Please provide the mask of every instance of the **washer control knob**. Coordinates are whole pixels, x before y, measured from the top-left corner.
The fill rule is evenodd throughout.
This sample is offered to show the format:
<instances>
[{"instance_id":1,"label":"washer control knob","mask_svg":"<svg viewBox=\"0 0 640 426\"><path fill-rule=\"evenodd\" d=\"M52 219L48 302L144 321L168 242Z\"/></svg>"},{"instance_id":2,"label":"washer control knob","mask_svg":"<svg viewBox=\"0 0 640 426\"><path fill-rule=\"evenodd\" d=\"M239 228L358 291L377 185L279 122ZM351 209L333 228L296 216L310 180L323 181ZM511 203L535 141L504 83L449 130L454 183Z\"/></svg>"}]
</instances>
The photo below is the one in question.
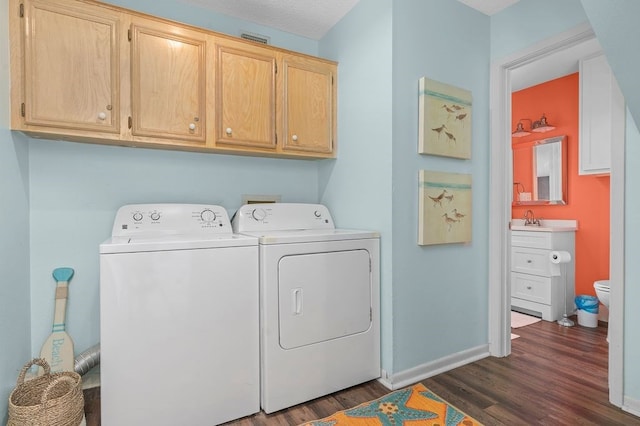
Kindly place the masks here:
<instances>
[{"instance_id":1,"label":"washer control knob","mask_svg":"<svg viewBox=\"0 0 640 426\"><path fill-rule=\"evenodd\" d=\"M150 218L154 221L156 221L160 219L160 213L154 211L150 214Z\"/></svg>"},{"instance_id":2,"label":"washer control knob","mask_svg":"<svg viewBox=\"0 0 640 426\"><path fill-rule=\"evenodd\" d=\"M141 221L143 218L143 217L142 213L138 212L135 212L132 216L133 220L137 222Z\"/></svg>"},{"instance_id":3,"label":"washer control knob","mask_svg":"<svg viewBox=\"0 0 640 426\"><path fill-rule=\"evenodd\" d=\"M210 209L204 209L200 214L201 219L205 222L208 223L215 221L216 217L216 214Z\"/></svg>"},{"instance_id":4,"label":"washer control knob","mask_svg":"<svg viewBox=\"0 0 640 426\"><path fill-rule=\"evenodd\" d=\"M320 218L322 214L321 213L320 211L316 210L315 212L314 210L314 215L315 217Z\"/></svg>"},{"instance_id":5,"label":"washer control knob","mask_svg":"<svg viewBox=\"0 0 640 426\"><path fill-rule=\"evenodd\" d=\"M257 221L263 221L266 216L266 212L264 209L258 208L259 209L254 209L252 212L252 217Z\"/></svg>"}]
</instances>

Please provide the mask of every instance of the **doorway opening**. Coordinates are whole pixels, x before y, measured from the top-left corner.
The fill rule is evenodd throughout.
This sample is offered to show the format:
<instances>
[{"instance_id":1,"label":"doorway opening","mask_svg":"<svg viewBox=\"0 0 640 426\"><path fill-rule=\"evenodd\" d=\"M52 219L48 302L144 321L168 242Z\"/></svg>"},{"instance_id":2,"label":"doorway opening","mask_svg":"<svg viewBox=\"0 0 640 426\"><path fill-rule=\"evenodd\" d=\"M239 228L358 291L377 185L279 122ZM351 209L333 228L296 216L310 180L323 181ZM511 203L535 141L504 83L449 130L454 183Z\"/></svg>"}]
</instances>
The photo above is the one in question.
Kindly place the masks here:
<instances>
[{"instance_id":1,"label":"doorway opening","mask_svg":"<svg viewBox=\"0 0 640 426\"><path fill-rule=\"evenodd\" d=\"M596 35L587 23L571 30L532 46L492 65L491 74L491 162L490 207L490 253L496 254L490 258L489 273L489 345L491 355L502 357L511 354L510 323L510 243L508 230L511 218L513 169L511 153L511 97L513 73L520 68L594 39ZM614 141L612 151L611 182L611 247L610 280L618 284L611 291L609 362L609 375L610 403L620 407L623 401L623 341L621 332L623 325L623 294L624 290L623 275L624 217L624 141Z\"/></svg>"}]
</instances>

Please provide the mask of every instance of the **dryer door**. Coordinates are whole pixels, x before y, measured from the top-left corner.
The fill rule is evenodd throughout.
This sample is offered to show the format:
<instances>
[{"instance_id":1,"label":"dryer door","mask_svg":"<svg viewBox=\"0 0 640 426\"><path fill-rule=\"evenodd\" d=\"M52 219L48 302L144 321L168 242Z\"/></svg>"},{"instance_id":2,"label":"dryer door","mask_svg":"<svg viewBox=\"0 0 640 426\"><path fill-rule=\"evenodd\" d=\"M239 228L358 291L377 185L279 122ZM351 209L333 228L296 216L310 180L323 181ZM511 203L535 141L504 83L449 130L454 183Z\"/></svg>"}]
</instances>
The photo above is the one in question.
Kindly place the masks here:
<instances>
[{"instance_id":1,"label":"dryer door","mask_svg":"<svg viewBox=\"0 0 640 426\"><path fill-rule=\"evenodd\" d=\"M370 254L366 249L283 256L280 260L278 268L279 284L279 324L280 346L285 349L290 349L364 332L371 327L371 287Z\"/></svg>"}]
</instances>

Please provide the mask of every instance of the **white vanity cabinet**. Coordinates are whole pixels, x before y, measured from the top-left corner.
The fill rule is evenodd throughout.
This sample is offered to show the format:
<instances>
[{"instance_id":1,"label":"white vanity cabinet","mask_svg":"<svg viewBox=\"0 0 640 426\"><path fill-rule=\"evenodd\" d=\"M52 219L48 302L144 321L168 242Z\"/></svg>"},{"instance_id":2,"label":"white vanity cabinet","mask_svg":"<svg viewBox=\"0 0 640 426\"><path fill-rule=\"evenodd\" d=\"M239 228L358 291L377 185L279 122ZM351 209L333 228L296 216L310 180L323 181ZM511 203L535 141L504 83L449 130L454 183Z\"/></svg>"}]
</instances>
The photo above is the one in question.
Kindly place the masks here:
<instances>
[{"instance_id":1,"label":"white vanity cabinet","mask_svg":"<svg viewBox=\"0 0 640 426\"><path fill-rule=\"evenodd\" d=\"M603 52L595 55L579 60L580 88L580 116L579 139L579 175L610 174L611 160L611 147L612 141L619 141L624 138L625 120L625 101Z\"/></svg>"},{"instance_id":2,"label":"white vanity cabinet","mask_svg":"<svg viewBox=\"0 0 640 426\"><path fill-rule=\"evenodd\" d=\"M511 304L512 308L541 315L543 320L554 321L561 319L565 311L564 301L566 300L566 311L569 315L574 311L575 265L574 247L575 243L575 231L568 231L543 230L539 228L531 231L511 230ZM562 276L553 276L550 258L550 252L555 250L566 251L571 254L572 259L570 263L559 265ZM566 298L562 292L566 292Z\"/></svg>"}]
</instances>

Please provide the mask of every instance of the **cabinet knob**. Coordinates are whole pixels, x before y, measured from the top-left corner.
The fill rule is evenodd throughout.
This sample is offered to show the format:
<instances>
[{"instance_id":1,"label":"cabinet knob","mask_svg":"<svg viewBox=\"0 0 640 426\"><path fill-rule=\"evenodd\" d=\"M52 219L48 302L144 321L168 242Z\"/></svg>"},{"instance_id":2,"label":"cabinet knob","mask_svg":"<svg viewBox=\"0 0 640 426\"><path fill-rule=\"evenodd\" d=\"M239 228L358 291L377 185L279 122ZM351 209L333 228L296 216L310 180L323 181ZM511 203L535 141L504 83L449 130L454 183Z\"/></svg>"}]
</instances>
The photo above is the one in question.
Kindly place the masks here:
<instances>
[{"instance_id":1,"label":"cabinet knob","mask_svg":"<svg viewBox=\"0 0 640 426\"><path fill-rule=\"evenodd\" d=\"M189 125L189 129L191 130L195 130L196 126L194 123L190 123Z\"/></svg>"},{"instance_id":2,"label":"cabinet knob","mask_svg":"<svg viewBox=\"0 0 640 426\"><path fill-rule=\"evenodd\" d=\"M297 141L298 139L298 137L295 133L293 136L292 134L292 139L293 141Z\"/></svg>"},{"instance_id":3,"label":"cabinet knob","mask_svg":"<svg viewBox=\"0 0 640 426\"><path fill-rule=\"evenodd\" d=\"M530 286L525 287L529 290L530 290L533 288Z\"/></svg>"},{"instance_id":4,"label":"cabinet knob","mask_svg":"<svg viewBox=\"0 0 640 426\"><path fill-rule=\"evenodd\" d=\"M232 134L232 130L229 126L225 131L227 135L231 135Z\"/></svg>"},{"instance_id":5,"label":"cabinet knob","mask_svg":"<svg viewBox=\"0 0 640 426\"><path fill-rule=\"evenodd\" d=\"M531 258L530 260L529 258L527 261L528 264L531 264L532 262Z\"/></svg>"},{"instance_id":6,"label":"cabinet knob","mask_svg":"<svg viewBox=\"0 0 640 426\"><path fill-rule=\"evenodd\" d=\"M98 115L98 118L101 120L105 120L106 118L106 113L102 112L101 111Z\"/></svg>"}]
</instances>

